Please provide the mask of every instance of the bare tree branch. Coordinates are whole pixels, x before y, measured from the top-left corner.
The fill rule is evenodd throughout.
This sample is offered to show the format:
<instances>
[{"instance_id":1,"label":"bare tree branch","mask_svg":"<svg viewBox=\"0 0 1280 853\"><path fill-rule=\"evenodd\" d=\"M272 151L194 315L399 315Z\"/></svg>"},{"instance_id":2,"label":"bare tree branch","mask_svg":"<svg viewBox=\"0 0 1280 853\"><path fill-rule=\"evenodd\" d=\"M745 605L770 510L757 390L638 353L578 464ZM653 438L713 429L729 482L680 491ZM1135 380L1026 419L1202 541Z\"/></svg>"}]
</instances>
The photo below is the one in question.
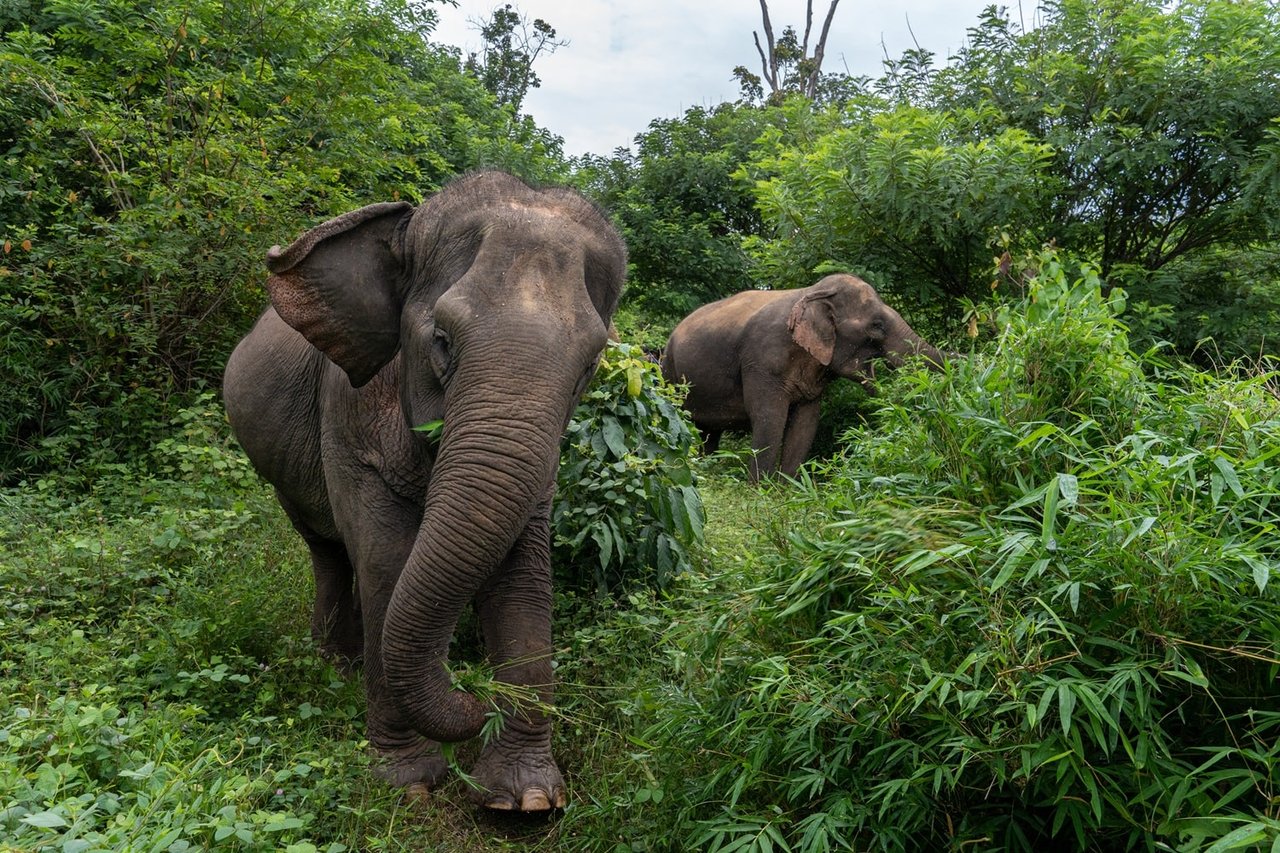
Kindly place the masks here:
<instances>
[{"instance_id":1,"label":"bare tree branch","mask_svg":"<svg viewBox=\"0 0 1280 853\"><path fill-rule=\"evenodd\" d=\"M826 43L839 0L831 0L813 55L809 54L810 41L813 34L813 0L807 0L803 41L799 45L799 56L794 55L797 46L795 29L788 27L783 32L783 55L779 56L779 45L774 33L767 0L760 0L765 45L761 44L760 32L753 31L755 46L760 57L764 81L768 84L770 96L779 97L784 90L797 91L812 99L817 95Z\"/></svg>"},{"instance_id":2,"label":"bare tree branch","mask_svg":"<svg viewBox=\"0 0 1280 853\"><path fill-rule=\"evenodd\" d=\"M831 25L839 0L832 0L831 4L824 22L821 34L814 51L813 58L813 67L806 87L808 96L812 98L816 95L817 85L820 75L820 71L825 54L825 46Z\"/></svg>"},{"instance_id":3,"label":"bare tree branch","mask_svg":"<svg viewBox=\"0 0 1280 853\"><path fill-rule=\"evenodd\" d=\"M770 84L771 90L775 92L779 89L778 68L776 49L776 44L768 9L767 0L760 0L762 12L763 27L765 31L768 48L768 60L765 66L765 75ZM759 40L757 35L756 42L759 50Z\"/></svg>"},{"instance_id":4,"label":"bare tree branch","mask_svg":"<svg viewBox=\"0 0 1280 853\"><path fill-rule=\"evenodd\" d=\"M765 52L760 43L759 34L753 31L753 35L756 47L761 59L763 77L769 83L771 91L775 91L775 85L774 78L770 76L769 65Z\"/></svg>"}]
</instances>

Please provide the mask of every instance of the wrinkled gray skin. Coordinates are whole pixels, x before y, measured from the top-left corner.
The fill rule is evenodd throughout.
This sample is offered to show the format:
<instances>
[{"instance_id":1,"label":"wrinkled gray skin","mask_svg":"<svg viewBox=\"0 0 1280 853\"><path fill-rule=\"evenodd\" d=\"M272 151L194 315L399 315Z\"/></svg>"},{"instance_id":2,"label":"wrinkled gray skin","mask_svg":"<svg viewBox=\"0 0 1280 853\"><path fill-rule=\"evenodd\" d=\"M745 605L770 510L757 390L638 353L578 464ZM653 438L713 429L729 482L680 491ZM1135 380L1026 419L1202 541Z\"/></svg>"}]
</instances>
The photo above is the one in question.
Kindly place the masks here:
<instances>
[{"instance_id":1,"label":"wrinkled gray skin","mask_svg":"<svg viewBox=\"0 0 1280 853\"><path fill-rule=\"evenodd\" d=\"M626 273L625 246L601 214L571 190L534 190L507 174L479 172L456 181L418 208L401 203L368 206L313 228L286 249L268 252L270 307L235 350L225 370L224 399L233 430L258 471L275 486L279 500L311 551L317 591L311 630L326 652L349 661L363 657L368 736L380 775L395 785L435 784L446 773L438 742L470 739L480 733L488 707L453 686L446 667L449 642L462 609L474 600L487 653L499 680L522 686L546 704L552 699L549 515L562 431L599 358ZM550 751L550 724L545 712L527 702L502 700L502 733L483 748L472 772L482 789L475 797L492 808L541 811L566 804L565 784ZM409 428L440 419L445 423L438 444Z\"/></svg>"},{"instance_id":2,"label":"wrinkled gray skin","mask_svg":"<svg viewBox=\"0 0 1280 853\"><path fill-rule=\"evenodd\" d=\"M808 288L780 291L746 291L696 309L676 326L668 341L661 363L664 377L671 382L688 382L690 389L684 405L704 437L704 451L714 453L723 430L750 430L754 455L749 472L752 483L778 470L792 477L808 454L818 425L821 395L835 377L869 381L872 359L883 358L892 366L899 366L906 356L921 354L936 368L944 358L935 348L922 340L894 309L885 304L868 283L852 275L838 274L828 276Z\"/></svg>"}]
</instances>

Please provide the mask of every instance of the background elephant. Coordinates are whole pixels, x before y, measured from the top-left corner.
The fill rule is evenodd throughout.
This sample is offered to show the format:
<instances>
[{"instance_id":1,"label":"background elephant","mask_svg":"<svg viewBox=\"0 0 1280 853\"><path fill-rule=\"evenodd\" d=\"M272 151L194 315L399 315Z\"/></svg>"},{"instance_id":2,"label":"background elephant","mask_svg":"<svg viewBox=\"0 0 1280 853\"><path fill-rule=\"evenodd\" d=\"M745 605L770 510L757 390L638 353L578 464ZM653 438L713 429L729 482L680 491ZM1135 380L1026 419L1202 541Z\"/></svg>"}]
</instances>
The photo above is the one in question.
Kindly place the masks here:
<instances>
[{"instance_id":1,"label":"background elephant","mask_svg":"<svg viewBox=\"0 0 1280 853\"><path fill-rule=\"evenodd\" d=\"M684 405L704 437L705 450L714 452L723 429L749 429L755 455L749 470L752 483L778 469L793 476L809 451L818 423L821 395L833 377L868 380L871 360L882 357L896 367L907 355L922 354L937 367L944 359L937 349L923 341L895 310L884 303L868 283L850 274L829 275L808 288L780 291L746 291L698 308L678 324L670 336L660 365L668 382L688 382L689 392Z\"/></svg>"},{"instance_id":2,"label":"background elephant","mask_svg":"<svg viewBox=\"0 0 1280 853\"><path fill-rule=\"evenodd\" d=\"M598 362L626 272L625 246L600 211L569 189L535 190L507 174L488 172L459 178L417 209L406 203L375 204L333 219L268 254L270 307L236 348L226 368L223 395L233 430L258 471L275 486L283 508L310 548L317 588L312 630L328 651L364 661L368 737L381 775L394 784L436 783L446 771L437 742L470 739L480 732L489 707L452 685L446 655L460 612L474 599L488 656L498 680L522 687L539 702L501 699L502 732L483 748L473 771L484 805L535 811L565 805L564 783L550 751L550 723L540 703L551 702L551 591L549 515L562 431ZM438 442L410 427L443 419Z\"/></svg>"}]
</instances>

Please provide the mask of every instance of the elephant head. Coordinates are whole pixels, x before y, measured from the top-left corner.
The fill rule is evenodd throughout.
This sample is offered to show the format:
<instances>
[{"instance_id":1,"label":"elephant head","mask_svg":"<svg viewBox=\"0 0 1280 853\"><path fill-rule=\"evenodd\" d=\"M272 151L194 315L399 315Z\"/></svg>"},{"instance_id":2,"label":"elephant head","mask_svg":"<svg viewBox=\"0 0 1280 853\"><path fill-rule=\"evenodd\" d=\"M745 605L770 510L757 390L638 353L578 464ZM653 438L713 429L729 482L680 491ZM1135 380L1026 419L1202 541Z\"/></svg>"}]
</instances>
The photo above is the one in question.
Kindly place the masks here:
<instances>
[{"instance_id":1,"label":"elephant head","mask_svg":"<svg viewBox=\"0 0 1280 853\"><path fill-rule=\"evenodd\" d=\"M854 275L837 274L827 276L806 290L794 305L788 318L788 326L794 342L833 373L841 377L862 380L870 377L872 360L883 358L891 367L899 367L908 356L923 355L931 367L938 368L944 363L944 356L934 347L923 340L894 309L883 302L871 285Z\"/></svg>"},{"instance_id":2,"label":"elephant head","mask_svg":"<svg viewBox=\"0 0 1280 853\"><path fill-rule=\"evenodd\" d=\"M270 295L278 314L346 372L352 386L363 386L399 353L400 403L406 428L442 418L443 426L430 468L421 524L389 601L382 633L382 664L391 694L416 729L433 740L458 741L478 735L487 711L472 695L454 689L446 666L449 643L460 613L504 558L553 487L562 432L598 360L626 273L625 246L601 212L569 190L536 190L503 173L476 173L453 182L420 207L402 203L371 205L320 225L283 250L275 246L268 255ZM428 440L405 430L411 442Z\"/></svg>"}]
</instances>

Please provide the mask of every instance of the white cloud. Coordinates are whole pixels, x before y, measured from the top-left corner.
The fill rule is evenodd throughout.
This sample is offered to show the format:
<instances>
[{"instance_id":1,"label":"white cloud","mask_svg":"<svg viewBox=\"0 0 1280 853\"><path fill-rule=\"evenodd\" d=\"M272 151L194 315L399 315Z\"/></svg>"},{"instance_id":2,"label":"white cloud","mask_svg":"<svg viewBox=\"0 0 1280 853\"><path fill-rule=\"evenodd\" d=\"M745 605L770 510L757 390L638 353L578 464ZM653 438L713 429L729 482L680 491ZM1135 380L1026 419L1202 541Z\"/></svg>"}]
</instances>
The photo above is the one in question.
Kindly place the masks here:
<instances>
[{"instance_id":1,"label":"white cloud","mask_svg":"<svg viewBox=\"0 0 1280 853\"><path fill-rule=\"evenodd\" d=\"M677 117L692 106L710 106L739 97L731 69L740 64L758 74L760 63L751 34L763 31L757 0L704 0L686 3L667 0L511 0L528 17L545 19L569 45L538 59L535 68L543 83L527 97L525 108L543 126L564 138L567 153L609 154L617 147L626 146L655 119ZM918 44L943 59L964 44L966 33L991 0L901 0L892 4L841 0L827 44L824 70L879 76L885 51L893 58ZM456 8L440 4L436 40L474 51L482 42L467 19L483 19L503 4L489 0L460 0ZM770 14L776 36L789 24L803 34L805 9L803 0L771 0ZM828 5L824 0L814 0L813 42L817 39Z\"/></svg>"}]
</instances>

